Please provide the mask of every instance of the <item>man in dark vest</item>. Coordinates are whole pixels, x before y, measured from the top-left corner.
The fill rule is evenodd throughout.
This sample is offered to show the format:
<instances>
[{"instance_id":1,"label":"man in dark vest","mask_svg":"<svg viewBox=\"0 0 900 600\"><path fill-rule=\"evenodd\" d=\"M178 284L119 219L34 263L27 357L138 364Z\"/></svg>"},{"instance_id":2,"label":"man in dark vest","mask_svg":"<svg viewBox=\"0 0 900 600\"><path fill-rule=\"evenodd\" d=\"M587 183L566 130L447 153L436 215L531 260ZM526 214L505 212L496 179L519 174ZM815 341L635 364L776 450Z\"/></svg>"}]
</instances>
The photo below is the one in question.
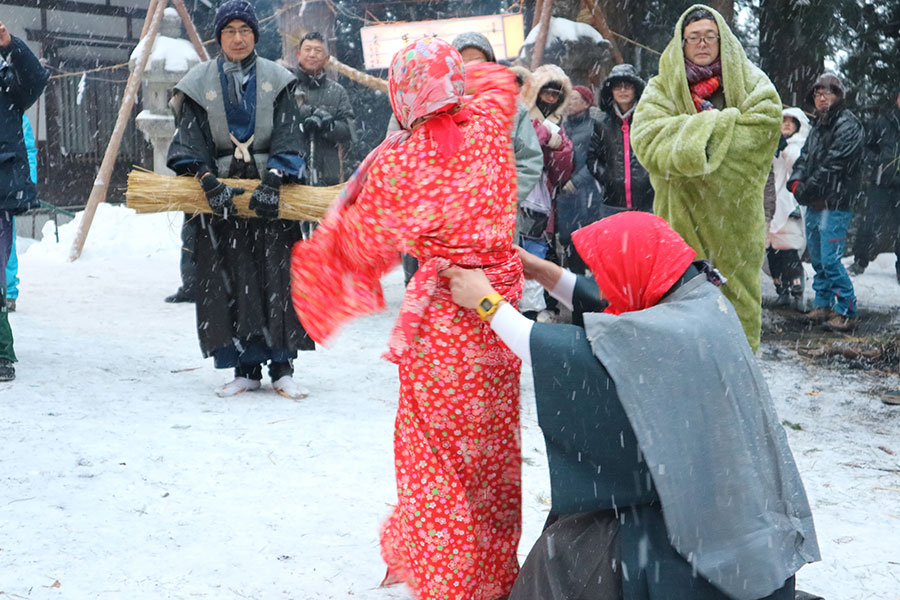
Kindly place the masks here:
<instances>
[{"instance_id":1,"label":"man in dark vest","mask_svg":"<svg viewBox=\"0 0 900 600\"><path fill-rule=\"evenodd\" d=\"M301 154L303 139L294 92L296 79L288 70L255 54L260 29L252 5L245 0L230 0L217 9L214 33L222 48L220 57L197 65L177 84L171 104L176 116L176 132L168 154L168 166L178 174L195 176L199 180L214 215L200 215L195 241L197 330L203 356L213 356L215 368L234 368L235 379L217 390L219 396L226 397L261 388L262 365L267 363L274 391L293 399L305 397L309 391L293 379L293 362L298 350L313 350L315 346L293 313L289 292L289 260L292 245L303 236L299 222L278 218L282 181L298 181L304 174L305 162ZM253 190L249 205L258 217L244 219L235 215L233 197L245 192L243 188L231 188L219 180L220 176L262 181Z\"/></svg>"},{"instance_id":2,"label":"man in dark vest","mask_svg":"<svg viewBox=\"0 0 900 600\"><path fill-rule=\"evenodd\" d=\"M566 305L585 308L584 326L529 322L499 296L479 270L447 268L454 303L475 309L512 351L532 366L539 423L547 445L552 505L544 532L530 552L511 593L510 600L566 600L588 598L651 600L794 600L794 572L819 556L810 509L783 429L734 307L717 288L723 281L709 263L694 260L696 253L663 219L643 211L622 212L576 231L572 241L597 280L591 281L520 250L526 277L535 279Z\"/></svg>"}]
</instances>

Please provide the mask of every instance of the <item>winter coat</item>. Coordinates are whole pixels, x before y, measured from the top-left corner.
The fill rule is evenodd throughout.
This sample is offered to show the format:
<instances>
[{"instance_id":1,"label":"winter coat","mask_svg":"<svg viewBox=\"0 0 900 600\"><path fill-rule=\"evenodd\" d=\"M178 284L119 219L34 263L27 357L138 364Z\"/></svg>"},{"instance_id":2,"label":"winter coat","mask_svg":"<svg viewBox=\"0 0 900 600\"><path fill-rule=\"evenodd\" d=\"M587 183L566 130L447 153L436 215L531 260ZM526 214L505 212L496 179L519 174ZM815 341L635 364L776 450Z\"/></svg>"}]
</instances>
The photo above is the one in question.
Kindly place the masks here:
<instances>
[{"instance_id":1,"label":"winter coat","mask_svg":"<svg viewBox=\"0 0 900 600\"><path fill-rule=\"evenodd\" d=\"M860 193L861 177L861 161L865 135L861 122L845 105L843 97L839 97L825 113L817 116L799 157L795 163L787 185L793 191L798 203L816 211L829 210L852 211Z\"/></svg>"},{"instance_id":2,"label":"winter coat","mask_svg":"<svg viewBox=\"0 0 900 600\"><path fill-rule=\"evenodd\" d=\"M763 204L763 190L780 135L779 131L782 115L780 99L768 77L748 60L742 47L722 17L717 12L702 5L694 5L685 12L675 26L675 34L660 58L659 74L651 79L637 106L631 138L636 156L649 173L655 191L654 212L665 219L698 253L699 258L710 259L729 281L722 290L738 311L751 348L758 348L761 326L761 267L764 259L766 231ZM705 8L714 14L719 29L725 108L697 112L691 97L686 75L681 33L684 16L695 8Z\"/></svg>"},{"instance_id":3,"label":"winter coat","mask_svg":"<svg viewBox=\"0 0 900 600\"><path fill-rule=\"evenodd\" d=\"M573 145L573 173L569 181L576 189L570 193L564 188L559 191L556 200L556 210L557 230L562 244L570 246L572 232L601 218L602 189L588 167L588 150L596 124L589 111L585 110L579 115L568 115L564 122L564 128Z\"/></svg>"},{"instance_id":4,"label":"winter coat","mask_svg":"<svg viewBox=\"0 0 900 600\"><path fill-rule=\"evenodd\" d=\"M521 95L535 130L544 155L544 170L551 195L555 196L556 190L567 182L572 173L573 163L573 145L562 127L566 101L572 94L572 86L568 76L556 65L548 64L540 67L533 72L532 78L522 90ZM556 107L545 117L537 106L537 102L540 89L550 82L559 82L563 87ZM559 148L550 148L553 125L560 127L559 135L563 139Z\"/></svg>"},{"instance_id":5,"label":"winter coat","mask_svg":"<svg viewBox=\"0 0 900 600\"><path fill-rule=\"evenodd\" d=\"M897 94L894 94L895 101L890 109L878 117L867 138L866 149L868 153L867 158L874 170L872 183L877 186L889 188L893 190L900 190L900 108L896 103Z\"/></svg>"},{"instance_id":6,"label":"winter coat","mask_svg":"<svg viewBox=\"0 0 900 600\"><path fill-rule=\"evenodd\" d=\"M38 206L35 184L30 176L29 159L23 132L23 114L42 93L50 75L22 40L12 36L11 44L0 50L0 210L18 214Z\"/></svg>"},{"instance_id":7,"label":"winter coat","mask_svg":"<svg viewBox=\"0 0 900 600\"><path fill-rule=\"evenodd\" d=\"M291 246L302 237L301 222L287 220L200 215L194 255L197 269L197 330L202 354L207 357L240 343L282 351L314 349L314 345L291 310L289 265ZM218 113L225 110L208 107L223 93L214 61L196 65L178 85L172 104L177 128L169 152L167 165L181 176L208 169L219 177L258 178L258 156L268 156L268 162L262 162L263 168L281 166L280 157L299 157L302 138L291 74L273 63L267 65L277 76L272 82L266 76L257 88L257 98L275 98L271 107L258 107L257 116L270 111L272 127L267 146L252 144L254 162L232 160L224 173L223 144L216 144L208 110ZM203 71L192 73L196 69L206 69L198 85L187 85ZM256 119L257 133L266 126ZM224 123L233 132L232 123ZM254 190L248 185L245 194ZM256 98L251 102L256 110Z\"/></svg>"},{"instance_id":8,"label":"winter coat","mask_svg":"<svg viewBox=\"0 0 900 600\"><path fill-rule=\"evenodd\" d=\"M520 204L530 193L540 179L544 163L544 155L532 123L528 116L528 110L520 100L517 103L517 111L513 123L512 140L516 163L517 187L517 199Z\"/></svg>"},{"instance_id":9,"label":"winter coat","mask_svg":"<svg viewBox=\"0 0 900 600\"><path fill-rule=\"evenodd\" d=\"M24 141L28 158L29 172L30 179L33 183L37 183L37 151L36 138L27 116L23 115L22 124Z\"/></svg>"},{"instance_id":10,"label":"winter coat","mask_svg":"<svg viewBox=\"0 0 900 600\"><path fill-rule=\"evenodd\" d=\"M618 111L612 95L612 83L625 80L635 86L635 102L639 101L645 87L645 82L638 77L632 65L617 65L603 82L600 93L600 107L603 112L601 118L595 123L589 149L588 165L596 179L602 184L604 191L604 204L620 209L630 208L650 212L653 208L654 193L648 172L642 166L635 155L630 139L633 122L633 112L624 117ZM626 194L625 152L626 140L629 148L630 177L628 181L628 190Z\"/></svg>"},{"instance_id":11,"label":"winter coat","mask_svg":"<svg viewBox=\"0 0 900 600\"><path fill-rule=\"evenodd\" d=\"M800 108L794 107L783 110L783 115L793 117L800 125L799 130L786 140L786 145L775 157L773 161L776 206L768 228L766 245L776 250L789 250L793 249L801 251L805 248L806 240L803 212L793 195L787 187L787 183L795 163L808 136L810 129L809 120Z\"/></svg>"},{"instance_id":12,"label":"winter coat","mask_svg":"<svg viewBox=\"0 0 900 600\"><path fill-rule=\"evenodd\" d=\"M336 185L345 180L342 157L339 148L346 147L355 137L354 113L346 90L338 83L327 78L324 73L313 77L301 69L294 70L298 81L295 92L300 111L299 116L301 124L315 109L320 108L330 113L334 120L332 126L326 131L306 132L302 153L312 160L307 169L314 170L317 178L316 185L321 186ZM307 183L311 181L311 173L307 172ZM310 156L310 151L314 146L314 156Z\"/></svg>"}]
</instances>

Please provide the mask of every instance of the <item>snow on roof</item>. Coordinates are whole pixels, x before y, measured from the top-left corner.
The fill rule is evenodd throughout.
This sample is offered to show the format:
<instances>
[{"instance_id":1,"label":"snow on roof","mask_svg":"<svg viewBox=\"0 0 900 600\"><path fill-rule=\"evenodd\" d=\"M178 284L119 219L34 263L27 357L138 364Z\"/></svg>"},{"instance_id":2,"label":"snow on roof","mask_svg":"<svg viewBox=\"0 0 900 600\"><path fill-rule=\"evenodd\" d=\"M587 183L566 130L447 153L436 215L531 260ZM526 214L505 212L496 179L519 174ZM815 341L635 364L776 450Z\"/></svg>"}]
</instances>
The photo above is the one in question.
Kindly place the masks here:
<instances>
[{"instance_id":1,"label":"snow on roof","mask_svg":"<svg viewBox=\"0 0 900 600\"><path fill-rule=\"evenodd\" d=\"M608 43L598 31L588 24L576 22L562 18L552 17L550 21L550 32L548 36L547 44L551 45L555 40L559 40L563 42L574 42L583 37L591 39L598 44L603 44ZM524 45L534 44L540 31L540 23L530 31L523 44Z\"/></svg>"}]
</instances>

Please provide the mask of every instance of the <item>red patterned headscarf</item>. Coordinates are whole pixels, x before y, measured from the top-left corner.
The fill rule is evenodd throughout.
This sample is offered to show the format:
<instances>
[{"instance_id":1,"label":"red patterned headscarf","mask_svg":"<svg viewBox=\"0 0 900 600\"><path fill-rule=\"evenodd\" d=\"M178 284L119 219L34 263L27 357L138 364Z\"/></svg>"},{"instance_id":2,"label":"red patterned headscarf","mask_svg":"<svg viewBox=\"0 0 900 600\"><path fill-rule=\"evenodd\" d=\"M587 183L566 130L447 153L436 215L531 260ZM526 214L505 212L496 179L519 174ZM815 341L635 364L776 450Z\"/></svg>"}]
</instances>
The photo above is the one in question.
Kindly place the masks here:
<instances>
[{"instance_id":1,"label":"red patterned headscarf","mask_svg":"<svg viewBox=\"0 0 900 600\"><path fill-rule=\"evenodd\" d=\"M578 230L572 234L572 239L579 254L593 273L603 296L610 303L605 312L615 314L645 309L655 305L682 275L694 259L696 252L660 217L640 211L628 211L608 217Z\"/></svg>"},{"instance_id":2,"label":"red patterned headscarf","mask_svg":"<svg viewBox=\"0 0 900 600\"><path fill-rule=\"evenodd\" d=\"M407 139L414 124L416 129L423 126L434 141L439 152L446 157L453 155L464 139L458 126L471 118L471 111L463 107L465 84L465 71L461 55L452 45L439 39L433 38L413 42L397 52L393 58L389 72L389 95L393 111L402 129L391 134L367 156L347 183L338 200L333 206L332 211L339 211L352 204L363 188L368 172L379 155L385 150L397 147Z\"/></svg>"}]
</instances>

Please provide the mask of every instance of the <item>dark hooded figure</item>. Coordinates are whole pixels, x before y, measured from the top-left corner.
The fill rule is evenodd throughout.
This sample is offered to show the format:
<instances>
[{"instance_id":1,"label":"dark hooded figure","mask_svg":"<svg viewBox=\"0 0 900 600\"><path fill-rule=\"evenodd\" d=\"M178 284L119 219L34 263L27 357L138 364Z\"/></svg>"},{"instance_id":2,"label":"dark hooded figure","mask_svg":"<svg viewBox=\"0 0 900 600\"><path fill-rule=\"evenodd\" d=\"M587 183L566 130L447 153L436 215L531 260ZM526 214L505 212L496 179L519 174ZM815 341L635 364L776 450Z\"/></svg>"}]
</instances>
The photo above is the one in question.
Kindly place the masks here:
<instances>
[{"instance_id":1,"label":"dark hooded figure","mask_svg":"<svg viewBox=\"0 0 900 600\"><path fill-rule=\"evenodd\" d=\"M782 426L733 306L718 289L721 278L664 220L649 213L630 211L609 217L573 233L576 248L596 277L596 283L520 251L526 277L534 278L564 303L602 310L584 315L585 326L527 322L509 303L493 301L493 290L479 270L447 268L454 303L476 309L511 350L532 366L539 424L545 437L550 474L552 507L544 532L528 555L509 600L627 599L632 600L794 600L794 572L819 556L810 508Z\"/></svg>"},{"instance_id":2,"label":"dark hooded figure","mask_svg":"<svg viewBox=\"0 0 900 600\"><path fill-rule=\"evenodd\" d=\"M631 127L635 108L646 85L631 64L620 64L613 68L601 86L599 103L604 115L594 126L589 148L587 164L593 175L604 188L604 216L623 210L640 210L652 213L654 192L648 173L637 159L631 146Z\"/></svg>"},{"instance_id":3,"label":"dark hooded figure","mask_svg":"<svg viewBox=\"0 0 900 600\"><path fill-rule=\"evenodd\" d=\"M49 73L30 50L24 41L11 35L0 21L0 381L12 381L15 377L15 361L13 333L9 323L6 295L7 291L7 264L13 248L14 238L14 228L13 217L39 205L34 182L30 179L28 153L23 132L23 114L41 95L49 78Z\"/></svg>"},{"instance_id":4,"label":"dark hooded figure","mask_svg":"<svg viewBox=\"0 0 900 600\"><path fill-rule=\"evenodd\" d=\"M863 273L871 260L877 256L877 234L881 233L893 242L893 249L896 256L895 269L898 282L900 282L900 86L896 86L885 110L880 114L867 134L865 152L865 161L871 172L867 181L866 210L858 230L854 246L854 262L849 269L850 274L857 275Z\"/></svg>"},{"instance_id":5,"label":"dark hooded figure","mask_svg":"<svg viewBox=\"0 0 900 600\"><path fill-rule=\"evenodd\" d=\"M297 182L304 174L305 162L300 152L304 142L294 91L296 78L286 69L257 55L254 48L260 32L253 6L245 0L231 0L218 7L214 30L223 52L218 58L194 66L175 87L172 103L177 127L168 155L167 166L178 174L196 176L214 213L197 216L195 249L197 330L203 356L213 356L216 368L234 368L234 379L216 391L222 397L260 389L263 364L268 363L274 391L296 400L309 392L293 380L293 362L298 350L313 350L315 346L291 310L289 265L291 246L302 237L300 222L278 219L282 181ZM258 217L244 218L235 215L233 198L246 190L229 187L218 179L226 177L257 180L249 205Z\"/></svg>"}]
</instances>

